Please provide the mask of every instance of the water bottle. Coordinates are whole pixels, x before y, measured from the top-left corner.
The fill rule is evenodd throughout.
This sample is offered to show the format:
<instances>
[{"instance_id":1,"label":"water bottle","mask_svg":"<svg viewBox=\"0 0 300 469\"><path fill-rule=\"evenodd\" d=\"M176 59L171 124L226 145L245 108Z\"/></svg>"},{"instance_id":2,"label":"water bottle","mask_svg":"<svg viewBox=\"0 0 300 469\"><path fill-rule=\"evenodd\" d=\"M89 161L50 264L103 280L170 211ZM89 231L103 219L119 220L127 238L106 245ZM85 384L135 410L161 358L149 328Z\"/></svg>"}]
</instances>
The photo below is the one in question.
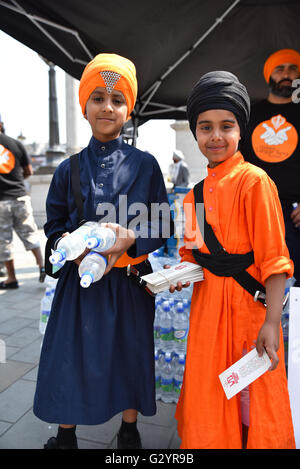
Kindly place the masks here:
<instances>
[{"instance_id":1,"label":"water bottle","mask_svg":"<svg viewBox=\"0 0 300 469\"><path fill-rule=\"evenodd\" d=\"M112 229L98 225L94 228L91 231L86 242L86 247L93 250L97 252L101 252L109 249L115 244L116 238L116 234Z\"/></svg>"},{"instance_id":2,"label":"water bottle","mask_svg":"<svg viewBox=\"0 0 300 469\"><path fill-rule=\"evenodd\" d=\"M52 254L49 258L50 264L56 265L68 260L74 260L83 253L86 247L86 241L91 230L94 226L99 224L95 222L86 222L78 228L68 235L60 239L57 245L57 248Z\"/></svg>"},{"instance_id":3,"label":"water bottle","mask_svg":"<svg viewBox=\"0 0 300 469\"><path fill-rule=\"evenodd\" d=\"M155 301L155 315L153 328L154 336L154 341L155 349L159 350L161 346L160 335L160 323L161 311L162 303L163 301L161 297Z\"/></svg>"},{"instance_id":4,"label":"water bottle","mask_svg":"<svg viewBox=\"0 0 300 469\"><path fill-rule=\"evenodd\" d=\"M172 319L170 313L170 308L169 303L168 301L164 301L162 305L162 310L160 316L160 343L161 349L165 352L171 352L173 348L173 336Z\"/></svg>"},{"instance_id":5,"label":"water bottle","mask_svg":"<svg viewBox=\"0 0 300 469\"><path fill-rule=\"evenodd\" d=\"M179 357L178 362L174 370L173 390L174 394L174 399L177 404L179 397L181 390L182 385L185 366L185 355L180 353Z\"/></svg>"},{"instance_id":6,"label":"water bottle","mask_svg":"<svg viewBox=\"0 0 300 469\"><path fill-rule=\"evenodd\" d=\"M189 325L189 320L182 303L178 303L176 309L173 321L174 339L174 350L178 355L186 353L186 348L187 340Z\"/></svg>"},{"instance_id":7,"label":"water bottle","mask_svg":"<svg viewBox=\"0 0 300 469\"><path fill-rule=\"evenodd\" d=\"M285 289L284 295L286 296L288 293L290 296L290 288L293 287L296 281L295 277L292 277L286 280ZM283 313L285 313L285 312L289 314L289 310L290 300L289 295L285 305L283 309Z\"/></svg>"},{"instance_id":8,"label":"water bottle","mask_svg":"<svg viewBox=\"0 0 300 469\"><path fill-rule=\"evenodd\" d=\"M52 302L53 295L52 297L52 288L47 286L44 296L41 301L40 316L39 329L40 333L44 335L50 314L51 310Z\"/></svg>"},{"instance_id":9,"label":"water bottle","mask_svg":"<svg viewBox=\"0 0 300 469\"><path fill-rule=\"evenodd\" d=\"M79 265L78 272L81 279L80 281L80 285L85 288L88 288L92 283L96 282L101 279L103 275L106 268L107 262L106 258L96 252L92 251L86 255Z\"/></svg>"},{"instance_id":10,"label":"water bottle","mask_svg":"<svg viewBox=\"0 0 300 469\"><path fill-rule=\"evenodd\" d=\"M188 318L189 316L190 308L190 304L189 300L184 298L182 302L183 306L184 309L187 316Z\"/></svg>"},{"instance_id":11,"label":"water bottle","mask_svg":"<svg viewBox=\"0 0 300 469\"><path fill-rule=\"evenodd\" d=\"M161 367L159 359L158 351L159 350L155 349L155 386L156 400L159 400L161 397Z\"/></svg>"},{"instance_id":12,"label":"water bottle","mask_svg":"<svg viewBox=\"0 0 300 469\"><path fill-rule=\"evenodd\" d=\"M171 297L169 300L170 314L172 320L172 322L175 314L176 306L176 304L175 299Z\"/></svg>"},{"instance_id":13,"label":"water bottle","mask_svg":"<svg viewBox=\"0 0 300 469\"><path fill-rule=\"evenodd\" d=\"M159 253L157 251L153 251L155 252L150 253L148 259L151 265L153 272L155 272L161 270L162 268L160 261Z\"/></svg>"},{"instance_id":14,"label":"water bottle","mask_svg":"<svg viewBox=\"0 0 300 469\"><path fill-rule=\"evenodd\" d=\"M161 370L161 397L162 401L166 403L170 403L173 402L174 398L173 391L173 370L171 360L171 353L167 352L165 355L164 363Z\"/></svg>"},{"instance_id":15,"label":"water bottle","mask_svg":"<svg viewBox=\"0 0 300 469\"><path fill-rule=\"evenodd\" d=\"M284 348L284 353L285 365L287 368L288 362L288 342L289 322L289 314L288 312L284 312L282 315L281 322L283 334Z\"/></svg>"}]
</instances>

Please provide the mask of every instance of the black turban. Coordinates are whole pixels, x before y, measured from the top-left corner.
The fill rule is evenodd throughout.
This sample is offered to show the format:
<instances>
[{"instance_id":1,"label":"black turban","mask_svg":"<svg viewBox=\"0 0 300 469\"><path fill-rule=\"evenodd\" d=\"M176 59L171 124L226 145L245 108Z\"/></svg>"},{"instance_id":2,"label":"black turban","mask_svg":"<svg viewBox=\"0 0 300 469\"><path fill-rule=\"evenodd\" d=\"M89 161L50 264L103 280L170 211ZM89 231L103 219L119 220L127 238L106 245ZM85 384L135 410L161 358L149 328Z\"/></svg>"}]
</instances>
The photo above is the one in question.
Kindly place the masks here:
<instances>
[{"instance_id":1,"label":"black turban","mask_svg":"<svg viewBox=\"0 0 300 469\"><path fill-rule=\"evenodd\" d=\"M193 88L187 101L187 115L191 130L196 140L196 125L199 114L208 110L217 109L224 109L232 112L235 116L239 124L241 135L243 135L249 120L250 112L250 100L245 86L241 84L236 76L229 72L223 71L214 71L203 75Z\"/></svg>"}]
</instances>

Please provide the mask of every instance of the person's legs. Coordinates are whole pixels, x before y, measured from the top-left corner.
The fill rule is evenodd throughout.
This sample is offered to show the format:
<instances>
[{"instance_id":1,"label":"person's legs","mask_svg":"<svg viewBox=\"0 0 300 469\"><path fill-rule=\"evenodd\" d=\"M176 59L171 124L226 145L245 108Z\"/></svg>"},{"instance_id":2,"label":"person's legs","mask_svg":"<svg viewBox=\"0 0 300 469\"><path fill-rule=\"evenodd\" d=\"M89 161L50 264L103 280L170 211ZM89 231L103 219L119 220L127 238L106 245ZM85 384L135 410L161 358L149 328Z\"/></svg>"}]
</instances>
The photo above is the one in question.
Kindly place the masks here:
<instances>
[{"instance_id":1,"label":"person's legs","mask_svg":"<svg viewBox=\"0 0 300 469\"><path fill-rule=\"evenodd\" d=\"M0 277L5 277L6 275L6 270L4 262L0 262Z\"/></svg>"},{"instance_id":2,"label":"person's legs","mask_svg":"<svg viewBox=\"0 0 300 469\"><path fill-rule=\"evenodd\" d=\"M5 264L7 272L7 279L1 282L0 283L0 289L16 288L18 287L16 279L12 249L13 225L13 219L12 210L13 200L6 200L4 201L0 201L0 262Z\"/></svg>"},{"instance_id":3,"label":"person's legs","mask_svg":"<svg viewBox=\"0 0 300 469\"><path fill-rule=\"evenodd\" d=\"M22 241L26 250L31 250L36 260L36 262L40 269L39 281L42 282L44 281L46 275L44 267L44 262L39 240L38 232L37 227L34 220L32 207L31 202L29 196L19 197L15 202L14 207L14 228L19 237Z\"/></svg>"},{"instance_id":4,"label":"person's legs","mask_svg":"<svg viewBox=\"0 0 300 469\"><path fill-rule=\"evenodd\" d=\"M78 449L77 439L76 434L76 425L71 425L59 424L58 429L56 437L52 437L48 439L47 443L44 445L44 449Z\"/></svg>"},{"instance_id":5,"label":"person's legs","mask_svg":"<svg viewBox=\"0 0 300 469\"><path fill-rule=\"evenodd\" d=\"M123 421L127 422L128 423L132 423L137 421L137 411L134 409L126 409L128 410L124 410L122 415L123 417Z\"/></svg>"},{"instance_id":6,"label":"person's legs","mask_svg":"<svg viewBox=\"0 0 300 469\"><path fill-rule=\"evenodd\" d=\"M17 281L15 273L14 262L14 260L12 259L10 260L5 262L5 264L7 271L7 278L5 282L5 283L10 284L8 283L16 282Z\"/></svg>"},{"instance_id":7,"label":"person's legs","mask_svg":"<svg viewBox=\"0 0 300 469\"><path fill-rule=\"evenodd\" d=\"M32 249L32 252L36 260L36 262L39 267L40 271L39 280L40 282L44 282L46 276L46 272L45 270L43 257L42 252L40 247L37 247Z\"/></svg>"},{"instance_id":8,"label":"person's legs","mask_svg":"<svg viewBox=\"0 0 300 469\"><path fill-rule=\"evenodd\" d=\"M122 418L122 422L117 437L117 449L141 449L141 440L140 435L137 428L137 411L134 409L128 409L123 411Z\"/></svg>"}]
</instances>

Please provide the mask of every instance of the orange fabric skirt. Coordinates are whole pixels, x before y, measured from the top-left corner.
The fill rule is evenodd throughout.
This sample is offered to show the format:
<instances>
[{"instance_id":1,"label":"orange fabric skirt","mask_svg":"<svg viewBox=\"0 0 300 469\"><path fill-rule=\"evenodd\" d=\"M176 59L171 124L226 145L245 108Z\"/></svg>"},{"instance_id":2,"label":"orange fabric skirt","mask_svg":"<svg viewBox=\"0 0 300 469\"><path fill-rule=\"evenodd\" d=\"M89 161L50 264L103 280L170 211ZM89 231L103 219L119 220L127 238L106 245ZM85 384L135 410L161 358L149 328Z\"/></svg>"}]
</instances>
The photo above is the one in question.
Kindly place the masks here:
<instances>
[{"instance_id":1,"label":"orange fabric skirt","mask_svg":"<svg viewBox=\"0 0 300 469\"><path fill-rule=\"evenodd\" d=\"M240 449L242 445L242 423L240 393L228 401L221 385L218 375L242 357L244 345L250 352L265 317L265 307L260 303L255 303L252 297L231 278L215 277L210 282L212 274L205 269L205 280L195 284L192 300L185 372L181 393L176 412L179 435L182 441L181 448L192 449ZM284 360L283 338L281 332L279 355L280 362L276 370L266 373L249 386L249 419L248 448L268 449L295 448L295 444Z\"/></svg>"}]
</instances>

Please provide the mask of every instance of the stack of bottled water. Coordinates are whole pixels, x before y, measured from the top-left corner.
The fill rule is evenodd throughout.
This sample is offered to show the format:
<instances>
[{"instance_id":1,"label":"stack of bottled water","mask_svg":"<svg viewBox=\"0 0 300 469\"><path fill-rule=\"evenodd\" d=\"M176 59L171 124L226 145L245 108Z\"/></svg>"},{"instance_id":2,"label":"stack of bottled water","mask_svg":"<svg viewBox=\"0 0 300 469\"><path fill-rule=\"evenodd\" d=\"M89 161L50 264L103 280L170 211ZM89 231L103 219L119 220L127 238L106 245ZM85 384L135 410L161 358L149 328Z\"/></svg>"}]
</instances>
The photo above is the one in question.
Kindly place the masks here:
<instances>
[{"instance_id":1,"label":"stack of bottled water","mask_svg":"<svg viewBox=\"0 0 300 469\"><path fill-rule=\"evenodd\" d=\"M52 303L55 291L57 280L51 278L47 283L46 285L46 289L43 297L41 301L40 313L39 330L42 335L44 335L51 311Z\"/></svg>"},{"instance_id":2,"label":"stack of bottled water","mask_svg":"<svg viewBox=\"0 0 300 469\"><path fill-rule=\"evenodd\" d=\"M173 293L166 291L156 295L155 306L154 332L155 356L156 400L161 399L164 403L177 402L179 397L184 371L187 340L189 325L189 313L193 286L184 289L180 292L176 291ZM160 256L156 256L153 252L149 257L153 270L156 271L162 269L165 264L169 264L178 263L178 259Z\"/></svg>"},{"instance_id":3,"label":"stack of bottled water","mask_svg":"<svg viewBox=\"0 0 300 469\"><path fill-rule=\"evenodd\" d=\"M186 348L189 325L189 317L190 301L186 298L181 298L182 301L177 301L166 295L166 291L163 296L157 295L156 301L154 325L154 338L155 348L165 353L170 352L178 355L186 352Z\"/></svg>"},{"instance_id":4,"label":"stack of bottled water","mask_svg":"<svg viewBox=\"0 0 300 469\"><path fill-rule=\"evenodd\" d=\"M185 354L180 354L179 356L171 354L170 352L160 353L155 349L155 371L156 393L156 400L161 399L165 403L177 403L180 393L183 380L185 365Z\"/></svg>"}]
</instances>

